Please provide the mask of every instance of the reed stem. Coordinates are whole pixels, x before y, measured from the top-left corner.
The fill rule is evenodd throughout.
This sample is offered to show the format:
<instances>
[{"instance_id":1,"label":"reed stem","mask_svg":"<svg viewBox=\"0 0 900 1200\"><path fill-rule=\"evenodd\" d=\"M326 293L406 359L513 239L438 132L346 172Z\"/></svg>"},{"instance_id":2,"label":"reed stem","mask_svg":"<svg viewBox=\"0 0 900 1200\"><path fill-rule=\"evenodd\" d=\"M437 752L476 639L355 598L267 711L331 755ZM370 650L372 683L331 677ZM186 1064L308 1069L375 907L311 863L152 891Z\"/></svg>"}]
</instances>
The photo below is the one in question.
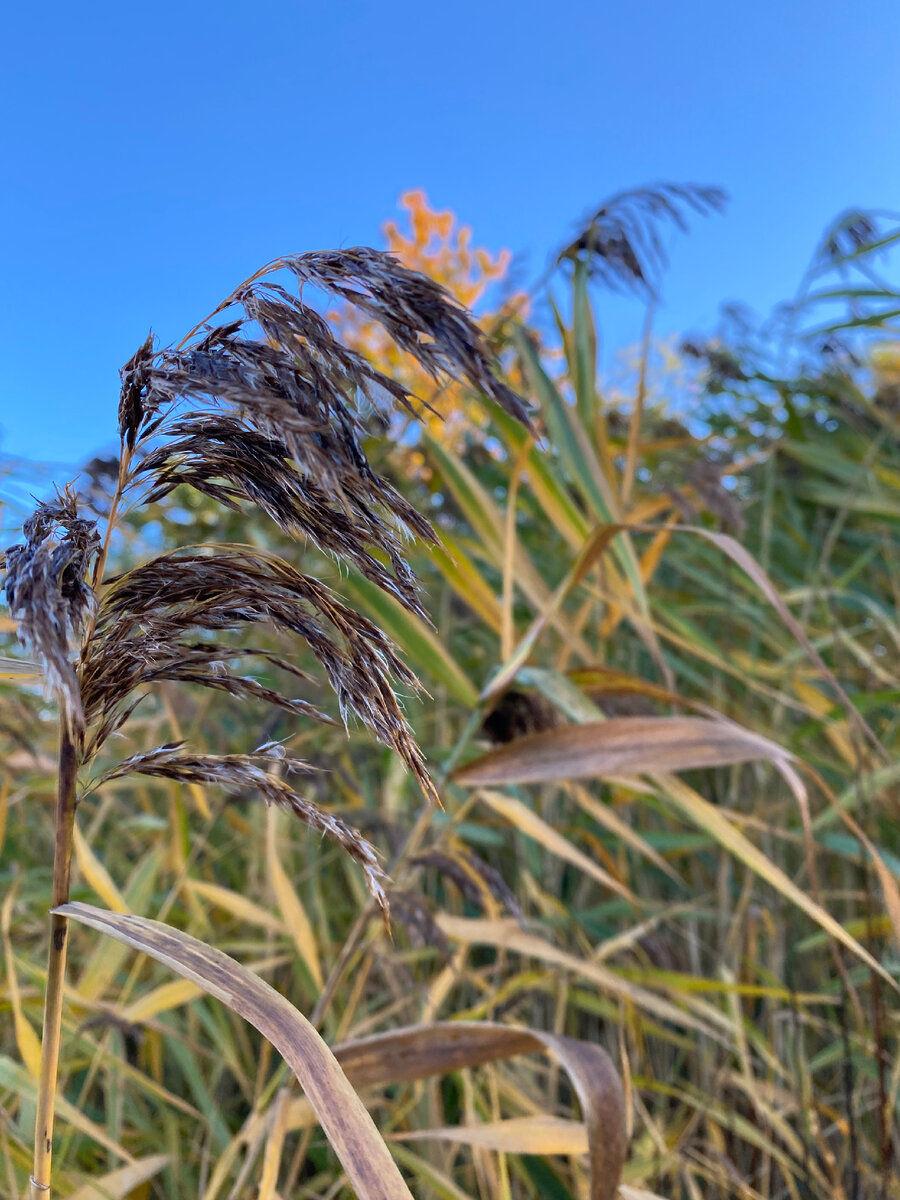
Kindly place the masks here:
<instances>
[{"instance_id":1,"label":"reed stem","mask_svg":"<svg viewBox=\"0 0 900 1200\"><path fill-rule=\"evenodd\" d=\"M50 943L41 1050L41 1069L35 1128L34 1162L29 1191L29 1200L48 1200L50 1192L54 1115L57 1086L67 948L68 921L65 917L52 913L50 929ZM67 903L69 896L75 812L77 800L77 751L65 722L61 725L51 908Z\"/></svg>"}]
</instances>

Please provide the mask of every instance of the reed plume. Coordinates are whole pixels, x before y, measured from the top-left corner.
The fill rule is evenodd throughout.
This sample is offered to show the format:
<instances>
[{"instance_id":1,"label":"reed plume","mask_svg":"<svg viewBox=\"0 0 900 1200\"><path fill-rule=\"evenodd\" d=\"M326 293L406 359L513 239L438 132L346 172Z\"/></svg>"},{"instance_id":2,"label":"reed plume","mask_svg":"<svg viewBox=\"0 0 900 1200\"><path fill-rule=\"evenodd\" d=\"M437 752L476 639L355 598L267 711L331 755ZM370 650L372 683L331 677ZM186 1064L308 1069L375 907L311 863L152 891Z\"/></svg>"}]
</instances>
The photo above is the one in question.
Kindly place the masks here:
<instances>
[{"instance_id":1,"label":"reed plume","mask_svg":"<svg viewBox=\"0 0 900 1200\"><path fill-rule=\"evenodd\" d=\"M4 559L6 597L22 643L39 658L62 717L53 906L67 902L79 771L89 767L157 683L186 682L277 708L299 718L332 721L326 711L240 673L241 664L255 660L309 686L311 678L286 656L228 638L256 627L303 639L334 694L344 722L354 717L403 759L429 798L435 791L395 689L415 692L419 685L382 631L323 584L272 553L241 545L203 545L163 553L117 576L105 578L111 537L124 511L160 500L179 486L192 488L231 510L259 509L285 534L352 566L409 610L425 617L413 573L403 552L406 537L434 538L430 525L370 463L362 446L370 421L391 404L415 413L418 401L403 386L338 340L321 314L303 296L307 289L339 297L381 324L397 345L437 380L446 374L490 398L528 425L528 412L521 399L496 376L487 346L472 319L441 286L381 252L360 248L279 258L243 284L179 345L159 350L149 336L121 371L117 481L101 539L96 522L81 516L71 486L37 509ZM280 774L303 774L309 764L268 753L212 755L169 743L115 762L85 784L81 794L133 772L262 796L333 839L360 864L375 902L387 910L384 876L370 843L357 831L300 795ZM66 918L53 915L32 1195L47 1195L66 946ZM279 274L298 284L297 296L277 280Z\"/></svg>"},{"instance_id":2,"label":"reed plume","mask_svg":"<svg viewBox=\"0 0 900 1200\"><path fill-rule=\"evenodd\" d=\"M615 290L630 291L649 299L656 295L660 277L667 264L667 253L660 234L660 223L674 225L681 233L688 230L687 213L706 215L724 210L728 196L721 188L703 185L662 183L657 185L626 190L615 194L588 217L575 239L560 252L557 262L583 262L592 278Z\"/></svg>"}]
</instances>

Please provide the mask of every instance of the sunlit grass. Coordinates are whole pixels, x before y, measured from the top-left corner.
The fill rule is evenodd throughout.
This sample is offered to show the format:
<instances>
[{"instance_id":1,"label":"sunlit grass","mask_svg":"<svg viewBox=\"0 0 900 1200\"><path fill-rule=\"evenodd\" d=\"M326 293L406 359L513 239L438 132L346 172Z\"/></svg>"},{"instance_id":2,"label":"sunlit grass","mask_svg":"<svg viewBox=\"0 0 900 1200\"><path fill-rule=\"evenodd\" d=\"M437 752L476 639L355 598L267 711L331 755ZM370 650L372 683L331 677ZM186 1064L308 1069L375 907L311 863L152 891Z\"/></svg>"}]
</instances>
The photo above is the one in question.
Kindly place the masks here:
<instances>
[{"instance_id":1,"label":"sunlit grass","mask_svg":"<svg viewBox=\"0 0 900 1200\"><path fill-rule=\"evenodd\" d=\"M540 443L494 408L473 442L420 441L409 497L432 507L444 546L412 551L435 629L354 573L343 577L310 553L308 566L388 631L431 696L405 699L405 713L427 756L444 808L429 809L405 766L359 733L273 720L266 734L320 768L308 795L357 826L383 853L396 897L392 935L385 932L354 863L288 821L286 813L204 795L176 780L113 781L81 809L74 900L166 921L250 966L320 1027L369 1107L417 1197L579 1197L591 1194L587 1133L607 1118L583 1105L559 1036L606 1047L625 1083L630 1138L622 1198L897 1197L900 863L898 746L900 554L894 495L900 474L897 416L884 379L831 358L782 379L748 347L739 348L740 374L703 346L707 382L727 392L687 424L640 400L614 411L598 385L592 305L585 272L575 266L559 320L564 354L547 354L520 335L503 350L511 383L540 404ZM110 1195L312 1197L350 1195L312 1110L269 1045L230 1011L122 945L73 928L67 998L59 1194L102 1180ZM0 1068L0 1168L11 1196L27 1181L49 886L53 747L41 729L49 714L34 692L4 677L2 782L5 1025ZM127 750L181 738L219 750L254 747L258 723L247 704L165 684L130 723ZM454 1062L446 1021L502 1025L481 1058L470 1043ZM223 539L278 549L267 527L233 515L216 518ZM407 1028L426 1061L404 1070L399 1030ZM630 732L627 762L603 759L604 741ZM211 505L178 494L198 529L210 520ZM509 1040L512 1029L530 1029L551 1054ZM489 784L466 765L488 752ZM408 447L389 456L401 480ZM663 754L663 728L681 759ZM717 751L700 737L714 722ZM187 543L192 526L167 531Z\"/></svg>"}]
</instances>

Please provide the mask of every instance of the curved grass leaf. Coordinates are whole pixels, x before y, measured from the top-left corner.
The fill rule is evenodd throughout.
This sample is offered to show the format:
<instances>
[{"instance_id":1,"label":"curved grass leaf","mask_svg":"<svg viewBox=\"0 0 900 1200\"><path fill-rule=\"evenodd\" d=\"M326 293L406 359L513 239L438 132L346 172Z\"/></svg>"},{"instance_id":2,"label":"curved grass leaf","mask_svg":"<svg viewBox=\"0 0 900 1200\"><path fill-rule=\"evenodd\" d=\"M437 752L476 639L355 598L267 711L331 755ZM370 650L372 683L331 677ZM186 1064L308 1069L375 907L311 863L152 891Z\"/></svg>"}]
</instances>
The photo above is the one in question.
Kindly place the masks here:
<instances>
[{"instance_id":1,"label":"curved grass leaf","mask_svg":"<svg viewBox=\"0 0 900 1200\"><path fill-rule=\"evenodd\" d=\"M511 741L456 770L452 781L467 786L533 783L619 774L689 770L760 760L785 760L791 756L772 742L730 722L694 717L619 717L601 721L558 727Z\"/></svg>"},{"instance_id":2,"label":"curved grass leaf","mask_svg":"<svg viewBox=\"0 0 900 1200\"><path fill-rule=\"evenodd\" d=\"M437 1023L403 1029L336 1046L335 1055L350 1080L358 1087L421 1079L526 1053L546 1052L565 1068L581 1105L591 1166L591 1200L613 1200L616 1194L627 1149L624 1096L621 1083L609 1055L599 1046L577 1039L494 1023L461 1021ZM568 1153L572 1150L537 1150L538 1153Z\"/></svg>"},{"instance_id":3,"label":"curved grass leaf","mask_svg":"<svg viewBox=\"0 0 900 1200\"><path fill-rule=\"evenodd\" d=\"M369 1115L328 1046L302 1014L269 985L227 955L182 932L146 918L111 913L74 901L53 911L83 923L153 957L222 1002L257 1028L276 1048L294 1072L360 1200L412 1200L411 1194Z\"/></svg>"},{"instance_id":4,"label":"curved grass leaf","mask_svg":"<svg viewBox=\"0 0 900 1200\"><path fill-rule=\"evenodd\" d=\"M390 1135L389 1141L403 1141L438 1140L477 1147L505 1153L541 1155L582 1155L588 1152L587 1132L583 1123L544 1115L540 1116L513 1118L469 1126L456 1126L417 1130Z\"/></svg>"},{"instance_id":5,"label":"curved grass leaf","mask_svg":"<svg viewBox=\"0 0 900 1200\"><path fill-rule=\"evenodd\" d=\"M139 1187L161 1171L170 1162L169 1155L157 1154L140 1159L132 1164L119 1168L96 1180L85 1184L69 1195L69 1200L122 1200L136 1193Z\"/></svg>"}]
</instances>

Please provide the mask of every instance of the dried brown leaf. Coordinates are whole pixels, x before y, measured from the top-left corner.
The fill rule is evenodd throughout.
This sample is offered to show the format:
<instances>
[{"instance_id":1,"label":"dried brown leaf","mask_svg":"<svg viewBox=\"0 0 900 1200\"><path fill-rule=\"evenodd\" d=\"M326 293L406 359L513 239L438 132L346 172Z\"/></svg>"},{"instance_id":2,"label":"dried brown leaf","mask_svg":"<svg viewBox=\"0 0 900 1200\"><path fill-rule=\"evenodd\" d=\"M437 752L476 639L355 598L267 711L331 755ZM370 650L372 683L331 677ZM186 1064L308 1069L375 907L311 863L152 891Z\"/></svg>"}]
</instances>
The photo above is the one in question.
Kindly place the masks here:
<instances>
[{"instance_id":1,"label":"dried brown leaf","mask_svg":"<svg viewBox=\"0 0 900 1200\"><path fill-rule=\"evenodd\" d=\"M598 722L563 726L512 741L459 768L452 777L455 782L468 786L545 782L610 775L689 770L758 760L783 761L790 757L786 751L764 738L730 722L693 717L620 717Z\"/></svg>"},{"instance_id":2,"label":"dried brown leaf","mask_svg":"<svg viewBox=\"0 0 900 1200\"><path fill-rule=\"evenodd\" d=\"M274 1045L296 1075L360 1200L413 1200L374 1123L329 1048L305 1017L267 983L224 953L164 924L135 916L107 913L86 904L69 903L53 911L111 936L118 941L142 951L199 986L248 1021Z\"/></svg>"}]
</instances>

